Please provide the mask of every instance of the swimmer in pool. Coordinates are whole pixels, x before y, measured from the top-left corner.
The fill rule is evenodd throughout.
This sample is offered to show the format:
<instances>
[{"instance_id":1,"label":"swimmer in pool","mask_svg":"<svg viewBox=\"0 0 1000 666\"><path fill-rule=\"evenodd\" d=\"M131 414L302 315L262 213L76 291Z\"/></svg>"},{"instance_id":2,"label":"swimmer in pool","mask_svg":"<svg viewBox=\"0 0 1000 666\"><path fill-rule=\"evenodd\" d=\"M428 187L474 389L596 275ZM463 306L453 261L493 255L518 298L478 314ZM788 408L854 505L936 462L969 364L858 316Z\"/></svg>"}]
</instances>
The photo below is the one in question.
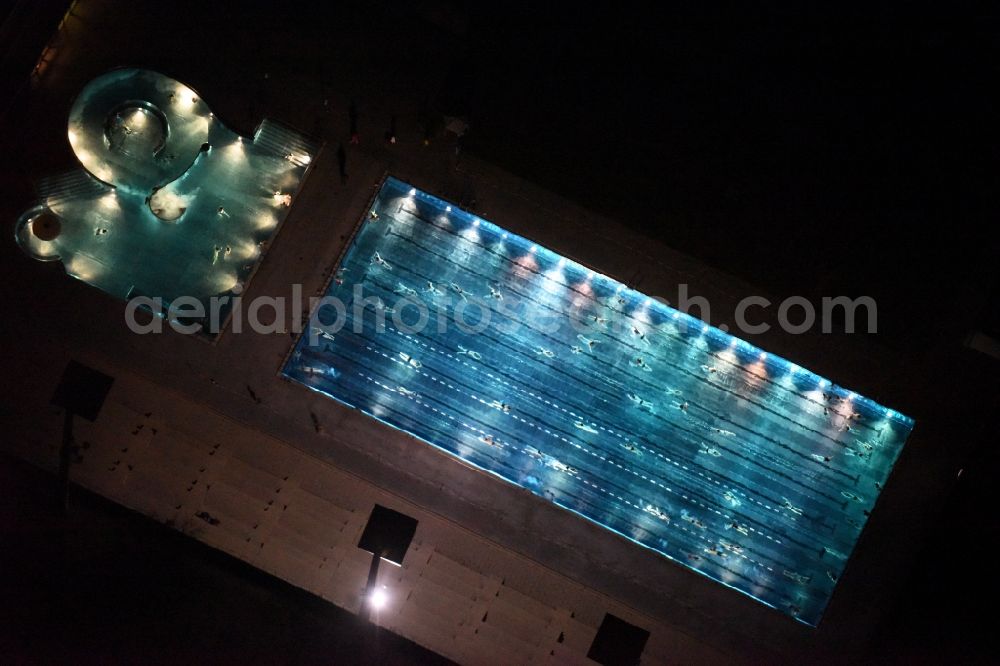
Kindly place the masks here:
<instances>
[{"instance_id":1,"label":"swimmer in pool","mask_svg":"<svg viewBox=\"0 0 1000 666\"><path fill-rule=\"evenodd\" d=\"M651 402L644 399L632 393L626 393L626 397L634 404L639 408L652 412L654 412L653 404Z\"/></svg>"},{"instance_id":2,"label":"swimmer in pool","mask_svg":"<svg viewBox=\"0 0 1000 666\"><path fill-rule=\"evenodd\" d=\"M742 555L745 549L741 546L724 541L720 541L719 544L721 547L730 552L738 555Z\"/></svg>"},{"instance_id":3,"label":"swimmer in pool","mask_svg":"<svg viewBox=\"0 0 1000 666\"><path fill-rule=\"evenodd\" d=\"M459 345L457 355L467 355L474 360L479 361L482 359L482 355L475 351L465 349L463 346Z\"/></svg>"},{"instance_id":4,"label":"swimmer in pool","mask_svg":"<svg viewBox=\"0 0 1000 666\"><path fill-rule=\"evenodd\" d=\"M688 522L694 526L700 529L706 529L705 524L695 517L690 515L686 510L683 510L681 515L682 519Z\"/></svg>"},{"instance_id":5,"label":"swimmer in pool","mask_svg":"<svg viewBox=\"0 0 1000 666\"><path fill-rule=\"evenodd\" d=\"M391 270L391 267L387 261L381 257L381 255L376 251L373 255L371 261L372 263L381 267L387 270Z\"/></svg>"},{"instance_id":6,"label":"swimmer in pool","mask_svg":"<svg viewBox=\"0 0 1000 666\"><path fill-rule=\"evenodd\" d=\"M410 297L415 298L419 297L418 292L414 289L407 286L401 282L398 282L397 286L396 291L401 294L405 297Z\"/></svg>"},{"instance_id":7,"label":"swimmer in pool","mask_svg":"<svg viewBox=\"0 0 1000 666\"><path fill-rule=\"evenodd\" d=\"M787 570L783 570L783 575L792 580L796 583L802 585L808 584L811 580L811 576L805 576L792 571L785 569Z\"/></svg>"},{"instance_id":8,"label":"swimmer in pool","mask_svg":"<svg viewBox=\"0 0 1000 666\"><path fill-rule=\"evenodd\" d=\"M585 344L589 351L593 352L595 345L599 344L600 341L584 337L582 334L578 334L578 339Z\"/></svg>"},{"instance_id":9,"label":"swimmer in pool","mask_svg":"<svg viewBox=\"0 0 1000 666\"><path fill-rule=\"evenodd\" d=\"M645 333L638 328L637 326L633 325L632 328L632 333L641 341L648 346L650 345Z\"/></svg>"},{"instance_id":10,"label":"swimmer in pool","mask_svg":"<svg viewBox=\"0 0 1000 666\"><path fill-rule=\"evenodd\" d=\"M646 363L642 357L637 357L633 359L633 363L636 367L640 368L644 371L648 372L652 372L652 368Z\"/></svg>"},{"instance_id":11,"label":"swimmer in pool","mask_svg":"<svg viewBox=\"0 0 1000 666\"><path fill-rule=\"evenodd\" d=\"M643 510L653 516L669 524L671 518L663 510L658 507L654 506L650 504L646 504Z\"/></svg>"},{"instance_id":12,"label":"swimmer in pool","mask_svg":"<svg viewBox=\"0 0 1000 666\"><path fill-rule=\"evenodd\" d=\"M422 367L422 363L418 360L403 352L399 352L399 358L406 364L414 368L418 369Z\"/></svg>"},{"instance_id":13,"label":"swimmer in pool","mask_svg":"<svg viewBox=\"0 0 1000 666\"><path fill-rule=\"evenodd\" d=\"M579 472L573 467L559 461L553 458L549 458L545 463L545 465L558 471L573 475Z\"/></svg>"},{"instance_id":14,"label":"swimmer in pool","mask_svg":"<svg viewBox=\"0 0 1000 666\"><path fill-rule=\"evenodd\" d=\"M803 515L803 510L795 505L789 500L786 498L782 497L783 503L783 507L791 513L797 516Z\"/></svg>"},{"instance_id":15,"label":"swimmer in pool","mask_svg":"<svg viewBox=\"0 0 1000 666\"><path fill-rule=\"evenodd\" d=\"M627 441L620 444L621 447L633 454L640 456L642 455L642 451L633 443Z\"/></svg>"},{"instance_id":16,"label":"swimmer in pool","mask_svg":"<svg viewBox=\"0 0 1000 666\"><path fill-rule=\"evenodd\" d=\"M749 528L740 524L736 522L731 522L726 525L726 529L731 529L741 534L748 536L749 534Z\"/></svg>"}]
</instances>

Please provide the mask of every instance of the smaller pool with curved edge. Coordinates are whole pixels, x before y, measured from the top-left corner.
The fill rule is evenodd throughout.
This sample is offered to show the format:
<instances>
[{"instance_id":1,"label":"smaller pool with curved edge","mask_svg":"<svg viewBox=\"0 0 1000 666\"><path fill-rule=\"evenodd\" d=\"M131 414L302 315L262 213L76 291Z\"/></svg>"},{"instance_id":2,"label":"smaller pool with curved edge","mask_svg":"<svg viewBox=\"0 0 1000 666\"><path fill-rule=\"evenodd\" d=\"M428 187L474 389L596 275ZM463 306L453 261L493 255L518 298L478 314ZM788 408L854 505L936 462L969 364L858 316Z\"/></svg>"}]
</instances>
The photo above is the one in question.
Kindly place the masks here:
<instances>
[{"instance_id":1,"label":"smaller pool with curved edge","mask_svg":"<svg viewBox=\"0 0 1000 666\"><path fill-rule=\"evenodd\" d=\"M39 201L17 218L15 240L29 256L42 261L61 261L67 273L123 300L137 295L161 299L164 309L181 296L196 298L211 313L210 298L244 291L266 244L274 235L320 145L292 129L265 119L252 139L240 136L222 124L199 95L184 84L154 71L118 68L95 79L85 86L71 107L67 137L82 168L39 183ZM232 306L231 300L218 299L218 326L223 325Z\"/></svg>"}]
</instances>

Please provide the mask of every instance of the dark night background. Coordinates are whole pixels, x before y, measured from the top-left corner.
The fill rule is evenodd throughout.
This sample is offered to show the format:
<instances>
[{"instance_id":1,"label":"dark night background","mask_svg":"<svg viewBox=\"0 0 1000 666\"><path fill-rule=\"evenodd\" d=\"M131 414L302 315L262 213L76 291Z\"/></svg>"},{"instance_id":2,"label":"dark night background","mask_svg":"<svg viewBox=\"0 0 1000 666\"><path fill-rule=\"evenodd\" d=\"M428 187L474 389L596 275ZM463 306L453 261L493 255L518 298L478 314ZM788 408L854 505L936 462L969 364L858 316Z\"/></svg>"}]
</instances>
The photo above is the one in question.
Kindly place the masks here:
<instances>
[{"instance_id":1,"label":"dark night background","mask_svg":"<svg viewBox=\"0 0 1000 666\"><path fill-rule=\"evenodd\" d=\"M313 77L318 91L360 100L363 131L376 140L387 120L387 106L365 105L386 82L411 81L398 110L405 133L405 115L466 115L472 124L463 149L759 286L775 296L871 295L879 302L879 343L921 358L944 346L957 348L974 327L1000 332L997 223L997 124L994 118L1000 25L995 15L960 19L915 13L911 6L846 14L838 7L826 14L770 2L748 10L528 8L500 3L390 2L325 5L192 5L186 13L170 2L123 9L121 25L157 26L145 46L121 33L107 34L108 46L130 54L122 63L159 67L183 80L212 80L232 71L232 91L212 89L211 100L239 126L247 88L264 71ZM320 662L333 651L355 649L351 621L299 591L82 492L71 518L58 518L44 508L46 477L5 458L0 482L3 576L26 570L43 583L7 579L0 621L0 647L31 632L30 652L48 657L121 643L115 656L176 661L189 655L170 636L189 635L224 662L255 648L264 660ZM890 661L986 660L995 585L981 559L998 535L996 514L988 510L997 460L994 448L979 448L944 508L940 530L922 552L891 622L877 631L877 656ZM4 84L15 90L41 50L19 71L15 52L31 42L31 29L4 43ZM28 176L4 160L2 179L16 212L31 194ZM405 663L422 657L387 637L381 659ZM209 38L220 46L211 63L184 45ZM34 159L36 165L66 163L62 145ZM24 143L1 147L10 155L26 156ZM42 45L56 24L39 20ZM359 52L382 54L369 62ZM67 552L52 542L76 544Z\"/></svg>"}]
</instances>

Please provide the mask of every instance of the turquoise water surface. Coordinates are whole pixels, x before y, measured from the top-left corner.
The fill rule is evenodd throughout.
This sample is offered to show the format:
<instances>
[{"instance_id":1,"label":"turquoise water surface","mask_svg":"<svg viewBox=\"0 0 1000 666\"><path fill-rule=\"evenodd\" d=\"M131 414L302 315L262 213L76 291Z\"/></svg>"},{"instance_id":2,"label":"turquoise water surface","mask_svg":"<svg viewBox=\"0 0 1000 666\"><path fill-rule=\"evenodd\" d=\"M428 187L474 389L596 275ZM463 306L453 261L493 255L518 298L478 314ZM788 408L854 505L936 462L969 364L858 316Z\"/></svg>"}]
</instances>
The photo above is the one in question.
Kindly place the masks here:
<instances>
[{"instance_id":1,"label":"turquoise water surface","mask_svg":"<svg viewBox=\"0 0 1000 666\"><path fill-rule=\"evenodd\" d=\"M660 303L391 177L354 237L327 292L330 302L319 308L283 370L285 375L591 520L700 573L814 626L818 623L880 491L913 425L912 420Z\"/></svg>"}]
</instances>

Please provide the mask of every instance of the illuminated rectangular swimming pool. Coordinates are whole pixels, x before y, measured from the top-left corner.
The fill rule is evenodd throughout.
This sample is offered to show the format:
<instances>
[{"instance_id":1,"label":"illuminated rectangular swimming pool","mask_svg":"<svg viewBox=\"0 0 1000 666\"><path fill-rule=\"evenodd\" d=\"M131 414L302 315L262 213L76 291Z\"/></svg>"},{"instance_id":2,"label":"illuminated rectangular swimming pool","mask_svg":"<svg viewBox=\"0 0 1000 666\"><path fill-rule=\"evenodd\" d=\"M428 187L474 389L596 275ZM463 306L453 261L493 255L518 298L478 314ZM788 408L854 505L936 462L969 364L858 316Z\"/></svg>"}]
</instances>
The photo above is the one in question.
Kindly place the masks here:
<instances>
[{"instance_id":1,"label":"illuminated rectangular swimming pool","mask_svg":"<svg viewBox=\"0 0 1000 666\"><path fill-rule=\"evenodd\" d=\"M369 414L810 625L817 625L876 499L913 425L912 420L621 285L390 177L342 259L335 278L283 370L285 376Z\"/></svg>"}]
</instances>

